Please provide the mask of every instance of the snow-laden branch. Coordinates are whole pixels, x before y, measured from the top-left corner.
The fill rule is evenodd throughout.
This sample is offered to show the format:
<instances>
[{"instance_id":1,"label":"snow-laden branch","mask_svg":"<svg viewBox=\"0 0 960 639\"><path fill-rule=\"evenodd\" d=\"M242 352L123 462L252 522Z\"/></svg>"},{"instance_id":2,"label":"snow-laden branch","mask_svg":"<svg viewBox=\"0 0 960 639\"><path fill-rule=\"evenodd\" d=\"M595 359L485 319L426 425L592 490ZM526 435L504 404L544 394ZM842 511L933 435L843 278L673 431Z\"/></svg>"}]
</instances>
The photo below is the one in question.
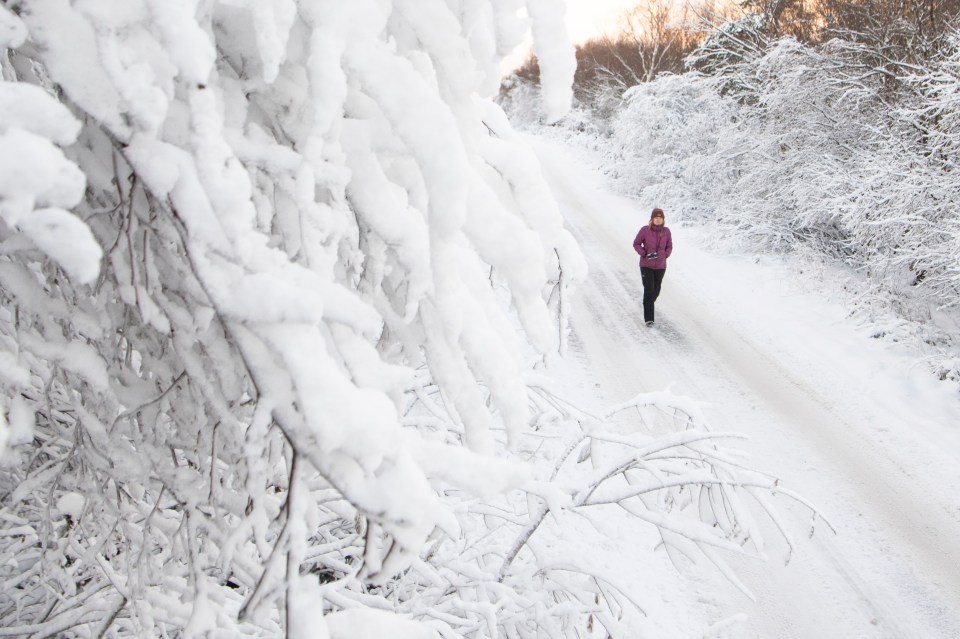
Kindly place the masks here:
<instances>
[{"instance_id":1,"label":"snow-laden branch","mask_svg":"<svg viewBox=\"0 0 960 639\"><path fill-rule=\"evenodd\" d=\"M523 481L523 471L490 458L516 443L531 421L522 372L556 350L566 330L567 309L556 307L584 276L584 261L567 233L533 155L489 100L501 60L525 31L512 3L375 1L170 2L139 0L123 5L39 0L0 6L0 121L0 243L0 442L3 527L24 533L0 538L0 553L18 573L0 595L0 617L8 628L149 635L218 631L272 636L310 616L310 606L294 595L305 575L333 575L373 586L415 565L432 534L460 536L459 523L436 489L444 481L487 499ZM446 437L434 442L419 432L424 385L431 390L432 424L443 424ZM550 7L538 13L542 39L557 42Z\"/></svg>"}]
</instances>

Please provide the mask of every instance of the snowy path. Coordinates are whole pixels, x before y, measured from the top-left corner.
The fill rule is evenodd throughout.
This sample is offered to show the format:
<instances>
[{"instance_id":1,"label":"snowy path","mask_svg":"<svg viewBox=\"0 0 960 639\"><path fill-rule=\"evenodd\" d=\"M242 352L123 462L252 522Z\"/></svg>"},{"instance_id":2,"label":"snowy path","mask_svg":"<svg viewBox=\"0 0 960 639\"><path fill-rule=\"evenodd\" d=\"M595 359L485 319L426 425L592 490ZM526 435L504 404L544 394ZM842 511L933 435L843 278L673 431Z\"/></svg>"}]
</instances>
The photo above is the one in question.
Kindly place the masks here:
<instances>
[{"instance_id":1,"label":"snowy path","mask_svg":"<svg viewBox=\"0 0 960 639\"><path fill-rule=\"evenodd\" d=\"M750 617L730 635L769 639L827 637L960 637L960 396L933 378L907 354L857 334L840 309L819 299L814 283L807 291L796 284L804 275L785 271L781 264L713 256L696 248L696 231L673 226L676 247L658 304L658 327L643 327L640 308L641 284L631 241L650 208L604 192L596 175L574 165L560 149L538 142L548 178L554 186L569 227L580 243L592 269L573 316L574 356L583 362L607 405L622 401L641 391L667 389L700 399L717 429L742 431L751 438L744 446L758 468L772 473L817 505L837 528L836 536L821 524L811 540L802 533L807 520L795 518L798 551L787 567L775 547L768 563L735 559L734 566L757 598L756 604L706 570L694 572L704 618L716 622L743 611Z\"/></svg>"}]
</instances>

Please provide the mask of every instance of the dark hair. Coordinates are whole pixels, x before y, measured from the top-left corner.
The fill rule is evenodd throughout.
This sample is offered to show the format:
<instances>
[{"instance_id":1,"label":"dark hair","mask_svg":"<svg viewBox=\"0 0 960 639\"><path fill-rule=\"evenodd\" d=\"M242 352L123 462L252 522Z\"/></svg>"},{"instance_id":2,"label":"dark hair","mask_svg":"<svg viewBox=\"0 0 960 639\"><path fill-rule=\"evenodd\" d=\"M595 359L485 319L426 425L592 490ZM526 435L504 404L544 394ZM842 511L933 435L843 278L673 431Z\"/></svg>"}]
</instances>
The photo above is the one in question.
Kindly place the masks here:
<instances>
[{"instance_id":1,"label":"dark hair","mask_svg":"<svg viewBox=\"0 0 960 639\"><path fill-rule=\"evenodd\" d=\"M654 217L661 217L665 219L664 213L662 209L658 208L654 208L651 213L649 224L652 228L654 226L653 221Z\"/></svg>"}]
</instances>

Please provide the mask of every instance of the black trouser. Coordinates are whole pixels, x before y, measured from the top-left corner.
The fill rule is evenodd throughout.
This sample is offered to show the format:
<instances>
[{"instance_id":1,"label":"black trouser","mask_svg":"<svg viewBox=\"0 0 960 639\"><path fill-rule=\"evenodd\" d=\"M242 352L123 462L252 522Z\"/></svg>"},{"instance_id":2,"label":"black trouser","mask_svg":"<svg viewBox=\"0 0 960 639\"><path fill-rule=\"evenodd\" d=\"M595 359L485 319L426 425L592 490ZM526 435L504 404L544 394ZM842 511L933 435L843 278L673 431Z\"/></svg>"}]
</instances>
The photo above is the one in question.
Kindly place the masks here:
<instances>
[{"instance_id":1,"label":"black trouser","mask_svg":"<svg viewBox=\"0 0 960 639\"><path fill-rule=\"evenodd\" d=\"M641 267L641 274L644 292L643 299L644 322L654 322L654 304L660 293L662 281L665 273L665 269L655 269L648 267Z\"/></svg>"}]
</instances>

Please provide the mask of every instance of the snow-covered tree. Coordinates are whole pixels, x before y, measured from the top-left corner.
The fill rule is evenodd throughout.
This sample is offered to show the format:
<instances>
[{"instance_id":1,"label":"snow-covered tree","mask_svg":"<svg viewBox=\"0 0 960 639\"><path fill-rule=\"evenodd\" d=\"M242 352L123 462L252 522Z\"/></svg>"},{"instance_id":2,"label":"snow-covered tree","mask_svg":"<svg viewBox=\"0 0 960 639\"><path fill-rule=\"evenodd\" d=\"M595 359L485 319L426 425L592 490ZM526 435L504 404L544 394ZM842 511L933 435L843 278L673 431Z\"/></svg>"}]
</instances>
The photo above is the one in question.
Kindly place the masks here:
<instances>
[{"instance_id":1,"label":"snow-covered tree","mask_svg":"<svg viewBox=\"0 0 960 639\"><path fill-rule=\"evenodd\" d=\"M40 1L4 3L3 114L2 216L3 382L9 451L4 473L4 526L13 526L16 583L4 588L3 625L46 629L115 624L148 635L183 627L193 634L234 623L279 624L277 615L260 614L285 599L293 619L300 565L321 572L309 539L361 517L369 541L356 571L362 579L385 579L409 565L438 524L453 535L457 524L441 507L415 454L419 439L404 440L402 423L418 426L483 456L514 440L530 419L522 376L529 354L515 344L515 316L535 354L555 352L563 338L565 301L584 266L528 151L513 138L501 113L484 97L497 88L498 62L522 34L513 2L208 2L88 2ZM562 35L550 28L536 35L562 61ZM424 405L443 417L418 415Z\"/></svg>"},{"instance_id":2,"label":"snow-covered tree","mask_svg":"<svg viewBox=\"0 0 960 639\"><path fill-rule=\"evenodd\" d=\"M960 184L956 175L956 156L960 143L960 39L954 34L950 47L936 63L919 67L901 79L909 89L888 115L889 122L874 153L862 163L864 167L852 195L863 212L848 219L847 226L873 276L889 282L895 291L913 289L943 308L955 308L960 287L960 218L956 215L960 201Z\"/></svg>"}]
</instances>

